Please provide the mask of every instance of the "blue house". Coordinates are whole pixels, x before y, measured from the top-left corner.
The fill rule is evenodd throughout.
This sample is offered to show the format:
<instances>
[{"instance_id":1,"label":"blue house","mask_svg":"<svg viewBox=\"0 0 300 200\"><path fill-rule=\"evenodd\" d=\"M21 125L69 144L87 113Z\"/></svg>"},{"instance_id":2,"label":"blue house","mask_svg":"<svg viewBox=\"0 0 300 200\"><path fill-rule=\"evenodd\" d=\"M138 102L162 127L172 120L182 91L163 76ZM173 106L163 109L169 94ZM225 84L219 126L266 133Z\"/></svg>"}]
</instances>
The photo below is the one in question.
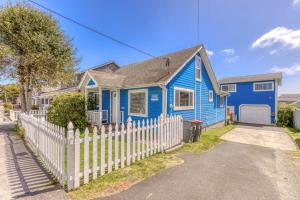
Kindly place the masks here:
<instances>
[{"instance_id":1,"label":"blue house","mask_svg":"<svg viewBox=\"0 0 300 200\"><path fill-rule=\"evenodd\" d=\"M276 123L277 118L277 106L278 86L281 85L282 77L282 73L271 73L267 74L262 74L256 75L235 77L225 78L219 81L221 90L229 93L228 98L227 105L231 112L235 116L235 120L245 123L260 124L264 124L268 125Z\"/></svg>"},{"instance_id":2,"label":"blue house","mask_svg":"<svg viewBox=\"0 0 300 200\"><path fill-rule=\"evenodd\" d=\"M202 45L175 52L155 58L124 66L114 71L108 72L104 71L88 70L84 75L79 85L79 89L85 92L86 97L93 96L96 100L98 106L97 110L100 114L101 118L100 122L119 123L127 120L129 116L134 120L138 120L157 117L162 114L175 115L182 115L185 121L194 120L203 120L205 126L209 126L220 122L224 122L226 114L226 98L227 93L220 90L217 80L209 62L206 51Z\"/></svg>"}]
</instances>

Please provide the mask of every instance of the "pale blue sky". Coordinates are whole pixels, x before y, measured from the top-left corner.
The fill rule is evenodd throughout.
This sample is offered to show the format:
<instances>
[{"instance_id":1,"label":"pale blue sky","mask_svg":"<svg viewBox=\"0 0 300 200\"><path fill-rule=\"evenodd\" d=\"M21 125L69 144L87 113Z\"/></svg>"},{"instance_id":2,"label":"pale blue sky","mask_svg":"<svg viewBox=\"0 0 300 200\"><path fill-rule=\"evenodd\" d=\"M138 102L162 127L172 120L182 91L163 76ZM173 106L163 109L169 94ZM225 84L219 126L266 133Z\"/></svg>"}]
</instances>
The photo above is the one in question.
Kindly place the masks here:
<instances>
[{"instance_id":1,"label":"pale blue sky","mask_svg":"<svg viewBox=\"0 0 300 200\"><path fill-rule=\"evenodd\" d=\"M213 54L209 57L218 79L223 77L261 73L267 73L273 71L285 71L283 84L280 88L280 93L300 93L300 0L220 0L200 0L200 30L199 41ZM65 15L105 33L157 56L170 52L197 45L197 0L104 0L95 1L87 0L83 1L36 0L38 2ZM97 35L56 16L59 21L63 30L73 39L73 43L77 50L77 55L81 60L79 68L84 69L112 60L123 65L148 58L143 55ZM0 5L9 1L0 0Z\"/></svg>"}]
</instances>

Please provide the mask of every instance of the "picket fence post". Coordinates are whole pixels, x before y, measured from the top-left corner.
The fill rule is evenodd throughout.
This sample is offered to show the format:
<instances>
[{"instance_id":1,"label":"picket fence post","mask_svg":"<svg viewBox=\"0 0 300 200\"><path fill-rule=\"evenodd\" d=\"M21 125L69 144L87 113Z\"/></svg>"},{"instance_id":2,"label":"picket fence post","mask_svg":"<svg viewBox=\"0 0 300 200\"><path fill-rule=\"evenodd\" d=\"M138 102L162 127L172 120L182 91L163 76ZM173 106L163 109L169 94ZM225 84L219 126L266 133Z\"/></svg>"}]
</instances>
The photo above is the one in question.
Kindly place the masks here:
<instances>
[{"instance_id":1,"label":"picket fence post","mask_svg":"<svg viewBox=\"0 0 300 200\"><path fill-rule=\"evenodd\" d=\"M73 127L74 129L72 122L69 122L68 126L67 135L67 147L68 155L67 174L67 187L69 191L73 189L74 187L74 179L73 175L74 167L73 165L74 161L73 149L74 141L74 132Z\"/></svg>"}]
</instances>

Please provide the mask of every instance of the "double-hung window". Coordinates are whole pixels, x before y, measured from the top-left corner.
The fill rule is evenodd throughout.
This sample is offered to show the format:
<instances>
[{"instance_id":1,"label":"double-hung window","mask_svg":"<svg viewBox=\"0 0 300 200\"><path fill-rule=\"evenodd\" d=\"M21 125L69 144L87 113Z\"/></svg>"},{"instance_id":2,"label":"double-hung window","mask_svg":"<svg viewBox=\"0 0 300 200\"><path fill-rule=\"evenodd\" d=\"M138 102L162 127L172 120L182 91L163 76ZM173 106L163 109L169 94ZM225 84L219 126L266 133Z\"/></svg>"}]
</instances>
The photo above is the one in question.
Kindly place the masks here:
<instances>
[{"instance_id":1,"label":"double-hung window","mask_svg":"<svg viewBox=\"0 0 300 200\"><path fill-rule=\"evenodd\" d=\"M224 85L221 85L221 90L227 92L236 92L236 84L228 84Z\"/></svg>"},{"instance_id":2,"label":"double-hung window","mask_svg":"<svg viewBox=\"0 0 300 200\"><path fill-rule=\"evenodd\" d=\"M196 64L195 69L195 73L196 79L197 81L201 81L201 62L202 64L201 59L199 56L196 56L196 61L195 66Z\"/></svg>"},{"instance_id":3,"label":"double-hung window","mask_svg":"<svg viewBox=\"0 0 300 200\"><path fill-rule=\"evenodd\" d=\"M274 83L272 82L255 82L253 85L253 91L273 91L274 89Z\"/></svg>"},{"instance_id":4,"label":"double-hung window","mask_svg":"<svg viewBox=\"0 0 300 200\"><path fill-rule=\"evenodd\" d=\"M209 90L209 97L208 95L209 99L209 102L213 102L213 91L211 90Z\"/></svg>"},{"instance_id":5,"label":"double-hung window","mask_svg":"<svg viewBox=\"0 0 300 200\"><path fill-rule=\"evenodd\" d=\"M147 117L148 113L148 94L147 89L140 89L138 90L129 90L128 93L128 98L129 106L128 111L129 109L129 115L136 116Z\"/></svg>"},{"instance_id":6,"label":"double-hung window","mask_svg":"<svg viewBox=\"0 0 300 200\"><path fill-rule=\"evenodd\" d=\"M194 109L194 90L182 88L174 88L174 110L185 110Z\"/></svg>"}]
</instances>

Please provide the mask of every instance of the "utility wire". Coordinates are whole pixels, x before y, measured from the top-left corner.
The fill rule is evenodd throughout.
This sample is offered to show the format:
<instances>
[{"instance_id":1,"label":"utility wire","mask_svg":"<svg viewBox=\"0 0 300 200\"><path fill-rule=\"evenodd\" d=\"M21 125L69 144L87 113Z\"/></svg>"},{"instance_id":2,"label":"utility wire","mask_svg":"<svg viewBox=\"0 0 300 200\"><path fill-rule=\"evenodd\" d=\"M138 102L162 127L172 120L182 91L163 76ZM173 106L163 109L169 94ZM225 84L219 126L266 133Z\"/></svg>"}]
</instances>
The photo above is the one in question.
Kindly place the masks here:
<instances>
[{"instance_id":1,"label":"utility wire","mask_svg":"<svg viewBox=\"0 0 300 200\"><path fill-rule=\"evenodd\" d=\"M201 0L197 0L197 44L199 44L199 38L200 40L199 36L200 32L199 34L200 30L199 29L200 27L200 13L199 8L200 10L199 6L200 2L199 1Z\"/></svg>"},{"instance_id":2,"label":"utility wire","mask_svg":"<svg viewBox=\"0 0 300 200\"><path fill-rule=\"evenodd\" d=\"M134 50L140 53L150 57L152 58L156 58L157 57L145 51L133 46L129 44L119 40L113 37L99 31L82 23L75 20L69 17L63 15L58 12L47 7L36 2L32 0L26 0L29 1L31 3L52 13L79 26L97 34L101 36L111 40L117 43L126 47Z\"/></svg>"}]
</instances>

